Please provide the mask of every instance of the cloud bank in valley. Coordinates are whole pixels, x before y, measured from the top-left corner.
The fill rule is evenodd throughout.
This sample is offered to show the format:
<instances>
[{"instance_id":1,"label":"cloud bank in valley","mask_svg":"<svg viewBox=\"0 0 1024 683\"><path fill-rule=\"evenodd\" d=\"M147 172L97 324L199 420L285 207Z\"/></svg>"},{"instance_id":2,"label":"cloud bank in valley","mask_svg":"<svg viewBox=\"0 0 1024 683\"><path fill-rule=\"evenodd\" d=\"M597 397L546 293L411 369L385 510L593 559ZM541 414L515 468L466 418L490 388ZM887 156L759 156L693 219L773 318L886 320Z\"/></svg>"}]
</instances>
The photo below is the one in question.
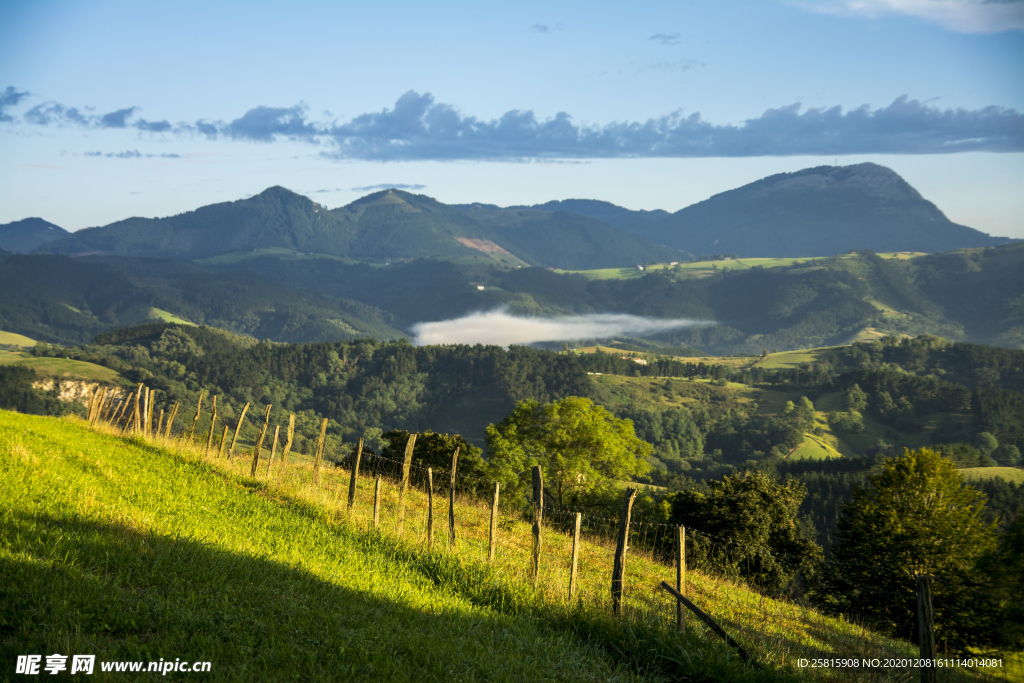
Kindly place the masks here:
<instances>
[{"instance_id":1,"label":"cloud bank in valley","mask_svg":"<svg viewBox=\"0 0 1024 683\"><path fill-rule=\"evenodd\" d=\"M532 317L528 318L511 316L504 308L488 312L478 312L453 320L419 323L412 327L416 345L447 344L479 344L507 346L511 344L527 344L535 342L562 341L604 338L626 335L631 336L642 336L690 326L713 324L708 322L683 319L657 319L624 314L589 314L546 318Z\"/></svg>"},{"instance_id":2,"label":"cloud bank in valley","mask_svg":"<svg viewBox=\"0 0 1024 683\"><path fill-rule=\"evenodd\" d=\"M255 106L231 122L202 120L172 124L168 120L151 121L138 116L139 108L132 106L101 114L55 102L41 102L17 117L12 110L31 94L9 87L0 94L0 123L90 129L134 129L142 133L181 136L197 135L213 139L269 144L280 140L303 141L317 148L323 157L340 160L485 160L726 157L887 153L900 154L929 154L973 151L1024 152L1024 113L995 105L978 109L945 109L901 95L886 107L863 106L845 111L841 107L805 108L799 103L770 109L737 125L713 123L702 118L699 112L686 113L680 110L644 121L609 122L603 125L579 125L567 111L542 120L530 110L511 110L489 121L462 113L453 105L436 102L432 94L410 91L398 98L393 107L358 115L348 120L313 120L304 104L287 107ZM691 68L690 62L660 62L651 68L663 69ZM657 34L650 39L672 40L675 34Z\"/></svg>"}]
</instances>

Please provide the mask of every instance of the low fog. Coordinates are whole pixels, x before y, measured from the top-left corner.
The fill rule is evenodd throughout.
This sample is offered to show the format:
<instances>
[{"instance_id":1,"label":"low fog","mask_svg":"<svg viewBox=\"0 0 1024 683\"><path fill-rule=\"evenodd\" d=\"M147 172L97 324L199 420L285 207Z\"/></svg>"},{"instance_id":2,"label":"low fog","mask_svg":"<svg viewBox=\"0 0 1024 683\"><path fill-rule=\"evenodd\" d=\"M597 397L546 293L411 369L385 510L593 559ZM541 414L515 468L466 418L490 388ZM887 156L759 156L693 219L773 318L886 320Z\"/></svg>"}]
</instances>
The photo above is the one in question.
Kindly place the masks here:
<instances>
[{"instance_id":1,"label":"low fog","mask_svg":"<svg viewBox=\"0 0 1024 683\"><path fill-rule=\"evenodd\" d=\"M514 317L503 308L489 312L474 313L454 320L419 323L412 327L416 345L449 344L478 344L507 346L511 344L605 338L619 336L642 336L688 326L712 324L707 322L684 319L657 319L624 314L590 314L544 318L538 317Z\"/></svg>"}]
</instances>

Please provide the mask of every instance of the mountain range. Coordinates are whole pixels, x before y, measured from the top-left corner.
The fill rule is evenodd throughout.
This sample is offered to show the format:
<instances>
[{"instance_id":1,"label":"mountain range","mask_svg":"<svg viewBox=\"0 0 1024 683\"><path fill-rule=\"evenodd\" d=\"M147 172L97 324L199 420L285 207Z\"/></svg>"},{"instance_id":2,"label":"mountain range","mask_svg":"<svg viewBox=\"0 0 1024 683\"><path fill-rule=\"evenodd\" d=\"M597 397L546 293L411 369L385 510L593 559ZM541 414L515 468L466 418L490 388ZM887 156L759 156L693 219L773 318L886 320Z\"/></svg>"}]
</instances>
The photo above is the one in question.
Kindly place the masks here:
<instances>
[{"instance_id":1,"label":"mountain range","mask_svg":"<svg viewBox=\"0 0 1024 683\"><path fill-rule=\"evenodd\" d=\"M167 218L131 218L105 226L82 230L41 246L40 251L68 255L112 255L198 260L234 253L250 253L269 249L318 254L379 263L410 260L423 257L469 259L482 257L519 265L580 268L612 267L640 262L686 259L686 253L650 243L639 235L612 227L596 219L572 213L535 210L489 211L482 215L440 203L431 198L396 190L379 191L333 211L285 188L273 187L249 199L212 205Z\"/></svg>"},{"instance_id":2,"label":"mountain range","mask_svg":"<svg viewBox=\"0 0 1024 683\"><path fill-rule=\"evenodd\" d=\"M38 218L0 226L0 329L48 341L80 343L105 330L155 319L206 324L264 339L289 342L403 336L416 324L504 307L512 314L534 316L615 312L662 318L686 318L713 323L643 340L621 338L623 344L675 352L756 353L766 348L790 349L833 344L885 334L939 334L951 339L1024 347L1024 243L990 236L952 223L894 172L874 164L820 168L770 177L676 212L634 211L596 200L568 200L532 206L450 205L395 189L377 192L333 210L278 186L247 199L212 205L167 218L132 218L70 234ZM678 263L709 252L732 256L718 261ZM883 258L871 249L913 252ZM748 254L792 257L750 260Z\"/></svg>"},{"instance_id":3,"label":"mountain range","mask_svg":"<svg viewBox=\"0 0 1024 683\"><path fill-rule=\"evenodd\" d=\"M380 191L333 210L282 187L273 187L249 199L215 204L167 218L132 218L70 234L38 218L0 226L0 248L21 253L36 251L69 255L113 255L196 260L271 250L321 254L360 261L384 263L422 258L487 259L506 263L578 270L686 260L694 255L731 254L742 257L829 256L854 250L935 252L1006 244L1013 240L991 236L952 222L896 173L874 163L842 167L824 166L774 176L714 196L676 212L635 211L597 200L567 200L505 208L483 204L447 205L428 197L393 189Z\"/></svg>"},{"instance_id":4,"label":"mountain range","mask_svg":"<svg viewBox=\"0 0 1024 683\"><path fill-rule=\"evenodd\" d=\"M827 256L863 249L885 252L911 251L933 253L962 248L994 246L1011 242L950 221L940 210L891 169L870 162L849 166L822 166L791 173L778 174L714 196L670 214L663 211L630 211L609 203L591 200L568 200L536 205L535 209L571 211L601 220L613 226L637 233L652 242L700 255L733 254L743 257Z\"/></svg>"}]
</instances>

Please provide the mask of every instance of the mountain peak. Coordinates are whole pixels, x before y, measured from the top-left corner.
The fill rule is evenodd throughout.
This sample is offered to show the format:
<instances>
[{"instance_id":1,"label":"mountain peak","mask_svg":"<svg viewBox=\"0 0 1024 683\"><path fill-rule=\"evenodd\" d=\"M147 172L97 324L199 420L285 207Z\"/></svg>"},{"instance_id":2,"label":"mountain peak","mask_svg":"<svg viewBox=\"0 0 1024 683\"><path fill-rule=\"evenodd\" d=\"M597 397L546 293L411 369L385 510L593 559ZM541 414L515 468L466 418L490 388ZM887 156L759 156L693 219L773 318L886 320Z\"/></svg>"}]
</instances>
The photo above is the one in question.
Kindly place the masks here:
<instances>
[{"instance_id":1,"label":"mountain peak","mask_svg":"<svg viewBox=\"0 0 1024 683\"><path fill-rule=\"evenodd\" d=\"M940 252L961 248L994 246L1010 242L954 223L892 169L870 162L846 166L822 166L773 175L694 204L638 232L652 241L699 254L736 254L742 257L829 256L853 250L870 249L879 252L908 251Z\"/></svg>"},{"instance_id":2,"label":"mountain peak","mask_svg":"<svg viewBox=\"0 0 1024 683\"><path fill-rule=\"evenodd\" d=\"M17 253L30 253L46 243L60 239L70 234L66 230L39 217L31 217L9 223L0 226L0 249Z\"/></svg>"},{"instance_id":3,"label":"mountain peak","mask_svg":"<svg viewBox=\"0 0 1024 683\"><path fill-rule=\"evenodd\" d=\"M915 200L924 200L919 192L915 189L893 170L877 164L867 162L848 166L818 166L791 173L777 174L730 192L735 192L746 188L755 189L761 192L843 191L863 193L886 199Z\"/></svg>"},{"instance_id":4,"label":"mountain peak","mask_svg":"<svg viewBox=\"0 0 1024 683\"><path fill-rule=\"evenodd\" d=\"M281 186L276 185L268 188L246 200L240 201L263 200L270 200L280 202L288 202L299 201L312 204L316 203L307 197Z\"/></svg>"}]
</instances>

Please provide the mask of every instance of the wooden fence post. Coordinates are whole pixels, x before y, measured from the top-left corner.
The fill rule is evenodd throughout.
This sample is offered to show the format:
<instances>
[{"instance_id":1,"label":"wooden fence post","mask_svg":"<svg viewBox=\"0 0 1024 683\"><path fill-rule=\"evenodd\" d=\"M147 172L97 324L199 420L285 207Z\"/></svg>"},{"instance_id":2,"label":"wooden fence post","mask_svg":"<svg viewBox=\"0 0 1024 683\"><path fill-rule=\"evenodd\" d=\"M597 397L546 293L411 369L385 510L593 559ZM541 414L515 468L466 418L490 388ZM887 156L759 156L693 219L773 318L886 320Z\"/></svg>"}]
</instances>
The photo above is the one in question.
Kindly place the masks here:
<instances>
[{"instance_id":1,"label":"wooden fence post","mask_svg":"<svg viewBox=\"0 0 1024 683\"><path fill-rule=\"evenodd\" d=\"M289 418L289 422L286 434L286 442L281 457L282 466L286 463L286 459L292 447L295 430L295 421L296 417L295 414L290 414Z\"/></svg>"},{"instance_id":2,"label":"wooden fence post","mask_svg":"<svg viewBox=\"0 0 1024 683\"><path fill-rule=\"evenodd\" d=\"M326 435L326 430L328 422L328 418L323 418L316 446L314 464L313 463L312 481L313 485L320 485L320 469L325 447Z\"/></svg>"},{"instance_id":3,"label":"wooden fence post","mask_svg":"<svg viewBox=\"0 0 1024 683\"><path fill-rule=\"evenodd\" d=\"M497 524L499 497L499 483L496 482L495 485L493 499L491 507L489 531L489 541L488 562L493 563L495 558L497 528Z\"/></svg>"},{"instance_id":4,"label":"wooden fence post","mask_svg":"<svg viewBox=\"0 0 1024 683\"><path fill-rule=\"evenodd\" d=\"M922 662L920 669L920 677L921 683L935 683L937 670L934 661L936 655L934 633L932 596L932 576L917 575L917 604L919 632L919 651Z\"/></svg>"},{"instance_id":5,"label":"wooden fence post","mask_svg":"<svg viewBox=\"0 0 1024 683\"><path fill-rule=\"evenodd\" d=\"M405 451L402 470L402 476L399 496L397 516L396 531L399 536L402 534L404 528L405 502L409 481L409 473L417 435L414 433L409 436Z\"/></svg>"},{"instance_id":6,"label":"wooden fence post","mask_svg":"<svg viewBox=\"0 0 1024 683\"><path fill-rule=\"evenodd\" d=\"M156 431L157 437L162 436L163 432L163 426L165 414L164 413L164 409L160 409L159 418L157 427Z\"/></svg>"},{"instance_id":7,"label":"wooden fence post","mask_svg":"<svg viewBox=\"0 0 1024 683\"><path fill-rule=\"evenodd\" d=\"M235 428L234 434L228 454L229 459L233 457L234 451L245 416L250 406L248 401L243 408Z\"/></svg>"},{"instance_id":8,"label":"wooden fence post","mask_svg":"<svg viewBox=\"0 0 1024 683\"><path fill-rule=\"evenodd\" d=\"M197 404L197 409L193 421L190 433L190 440L194 440L194 434L197 422L201 414L201 407L204 393L201 389Z\"/></svg>"},{"instance_id":9,"label":"wooden fence post","mask_svg":"<svg viewBox=\"0 0 1024 683\"><path fill-rule=\"evenodd\" d=\"M112 423L115 428L120 425L127 411L127 409L131 402L131 394L127 393L121 400L112 422Z\"/></svg>"},{"instance_id":10,"label":"wooden fence post","mask_svg":"<svg viewBox=\"0 0 1024 683\"><path fill-rule=\"evenodd\" d=\"M142 393L144 385L139 383L136 391L135 398L131 420L132 428L133 431L139 431L141 424L141 413L140 415L142 397Z\"/></svg>"},{"instance_id":11,"label":"wooden fence post","mask_svg":"<svg viewBox=\"0 0 1024 683\"><path fill-rule=\"evenodd\" d=\"M532 552L531 579L535 586L539 577L542 536L541 532L543 517L543 478L541 466L532 466L533 502Z\"/></svg>"},{"instance_id":12,"label":"wooden fence post","mask_svg":"<svg viewBox=\"0 0 1024 683\"><path fill-rule=\"evenodd\" d=\"M452 459L449 495L448 524L448 550L454 550L456 546L455 523L455 512L454 514L455 500L456 470L459 451L459 447L455 448Z\"/></svg>"},{"instance_id":13,"label":"wooden fence post","mask_svg":"<svg viewBox=\"0 0 1024 683\"><path fill-rule=\"evenodd\" d=\"M145 387L143 391L141 410L141 415L140 430L144 436L148 436L147 424L147 420L150 402L150 387Z\"/></svg>"},{"instance_id":14,"label":"wooden fence post","mask_svg":"<svg viewBox=\"0 0 1024 683\"><path fill-rule=\"evenodd\" d=\"M180 407L180 404L176 402L173 407L165 428L165 439L169 438L171 434L172 425L178 411Z\"/></svg>"},{"instance_id":15,"label":"wooden fence post","mask_svg":"<svg viewBox=\"0 0 1024 683\"><path fill-rule=\"evenodd\" d=\"M624 582L625 566L625 558L629 540L629 531L631 516L631 509L639 489L627 488L620 517L615 551L611 589L613 614L618 617L621 613L621 605Z\"/></svg>"},{"instance_id":16,"label":"wooden fence post","mask_svg":"<svg viewBox=\"0 0 1024 683\"><path fill-rule=\"evenodd\" d=\"M269 426L269 416L271 411L272 405L268 404L266 408L264 423L261 429L260 433L253 451L253 456L250 474L251 478L257 476L258 464L265 436Z\"/></svg>"},{"instance_id":17,"label":"wooden fence post","mask_svg":"<svg viewBox=\"0 0 1024 683\"><path fill-rule=\"evenodd\" d=\"M214 434L215 425L217 417L217 395L214 395L212 399L212 410L211 419L207 442L204 457L208 457L210 449L212 445L212 441Z\"/></svg>"},{"instance_id":18,"label":"wooden fence post","mask_svg":"<svg viewBox=\"0 0 1024 683\"><path fill-rule=\"evenodd\" d=\"M579 545L582 513L577 512L575 515L575 520L572 545L571 564L569 591L569 602L571 603L575 595L577 580L578 565Z\"/></svg>"},{"instance_id":19,"label":"wooden fence post","mask_svg":"<svg viewBox=\"0 0 1024 683\"><path fill-rule=\"evenodd\" d=\"M361 456L364 443L363 438L359 438L357 444L351 471L347 505L347 511L350 515L354 505L359 469L361 461Z\"/></svg>"},{"instance_id":20,"label":"wooden fence post","mask_svg":"<svg viewBox=\"0 0 1024 683\"><path fill-rule=\"evenodd\" d=\"M676 590L682 595L686 595L685 586L686 561L685 548L685 526L677 526L675 537L676 571ZM680 633L685 632L686 622L686 617L683 602L677 601L676 605L677 609L677 628Z\"/></svg>"},{"instance_id":21,"label":"wooden fence post","mask_svg":"<svg viewBox=\"0 0 1024 683\"><path fill-rule=\"evenodd\" d=\"M427 480L428 484L427 488L428 498L427 538L427 545L429 551L433 546L434 526L433 517L433 492L432 469L427 467Z\"/></svg>"},{"instance_id":22,"label":"wooden fence post","mask_svg":"<svg viewBox=\"0 0 1024 683\"><path fill-rule=\"evenodd\" d=\"M111 392L108 404L101 418L106 422L110 423L119 406L120 401L118 399L118 391L115 387Z\"/></svg>"},{"instance_id":23,"label":"wooden fence post","mask_svg":"<svg viewBox=\"0 0 1024 683\"><path fill-rule=\"evenodd\" d=\"M381 477L378 475L375 480L373 512L373 530L378 530L379 526L380 496L381 492Z\"/></svg>"},{"instance_id":24,"label":"wooden fence post","mask_svg":"<svg viewBox=\"0 0 1024 683\"><path fill-rule=\"evenodd\" d=\"M750 660L744 648L733 639L709 616L688 599L673 588L668 582L662 581L661 587L672 595L679 602L683 604L688 608L706 624L730 646L736 648L744 661Z\"/></svg>"},{"instance_id":25,"label":"wooden fence post","mask_svg":"<svg viewBox=\"0 0 1024 683\"><path fill-rule=\"evenodd\" d=\"M223 430L222 438L220 444L218 454L218 460L224 457L225 448L227 443L227 438L229 430L229 425L225 423Z\"/></svg>"},{"instance_id":26,"label":"wooden fence post","mask_svg":"<svg viewBox=\"0 0 1024 683\"><path fill-rule=\"evenodd\" d=\"M276 425L275 430L272 447L268 463L266 476L268 480L270 477L271 469L274 456L275 456L278 444L279 433L280 429L280 425Z\"/></svg>"},{"instance_id":27,"label":"wooden fence post","mask_svg":"<svg viewBox=\"0 0 1024 683\"><path fill-rule=\"evenodd\" d=\"M156 390L150 390L149 392L148 405L146 419L145 432L146 436L152 436L152 417L155 404L155 398Z\"/></svg>"},{"instance_id":28,"label":"wooden fence post","mask_svg":"<svg viewBox=\"0 0 1024 683\"><path fill-rule=\"evenodd\" d=\"M95 412L95 408L100 388L98 385L94 390L90 397L88 404L87 411L87 420L91 425L93 422L93 416Z\"/></svg>"},{"instance_id":29,"label":"wooden fence post","mask_svg":"<svg viewBox=\"0 0 1024 683\"><path fill-rule=\"evenodd\" d=\"M99 422L102 418L105 411L106 407L113 395L113 388L110 388L108 393L108 388L104 386L101 392L99 401L95 409L93 420L94 424Z\"/></svg>"},{"instance_id":30,"label":"wooden fence post","mask_svg":"<svg viewBox=\"0 0 1024 683\"><path fill-rule=\"evenodd\" d=\"M88 414L88 420L90 425L94 425L98 422L101 411L106 398L106 387L99 386L95 391L92 399L90 403L90 408Z\"/></svg>"}]
</instances>

